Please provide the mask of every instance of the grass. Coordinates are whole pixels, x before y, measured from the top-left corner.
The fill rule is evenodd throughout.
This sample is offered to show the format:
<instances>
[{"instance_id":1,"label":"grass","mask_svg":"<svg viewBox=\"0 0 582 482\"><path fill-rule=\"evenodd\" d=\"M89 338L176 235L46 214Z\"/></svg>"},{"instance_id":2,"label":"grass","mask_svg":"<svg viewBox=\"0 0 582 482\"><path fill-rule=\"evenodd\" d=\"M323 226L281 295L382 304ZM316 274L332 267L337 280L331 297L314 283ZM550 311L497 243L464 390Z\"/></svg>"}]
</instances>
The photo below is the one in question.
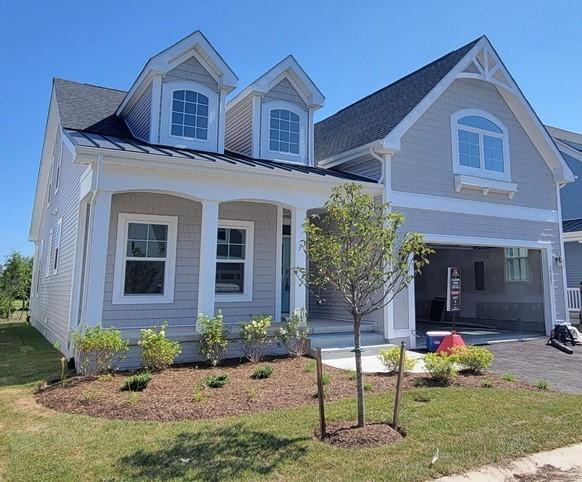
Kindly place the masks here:
<instances>
[{"instance_id":1,"label":"grass","mask_svg":"<svg viewBox=\"0 0 582 482\"><path fill-rule=\"evenodd\" d=\"M346 451L313 440L312 433L318 422L317 404L306 407L214 421L187 421L171 423L116 421L59 413L37 406L32 399L32 381L57 373L59 356L30 326L4 325L0 334L3 386L0 391L0 480L20 481L133 480L175 481L182 480L377 480L406 481L422 480L529 453L582 441L581 397L549 391L489 388L417 388L404 392L400 419L408 434L401 443L374 449ZM369 420L387 420L391 417L393 394L368 394L365 399ZM325 404L328 420L355 420L354 399ZM440 458L434 465L429 465L438 446ZM27 346L33 349L24 357L20 350Z\"/></svg>"}]
</instances>

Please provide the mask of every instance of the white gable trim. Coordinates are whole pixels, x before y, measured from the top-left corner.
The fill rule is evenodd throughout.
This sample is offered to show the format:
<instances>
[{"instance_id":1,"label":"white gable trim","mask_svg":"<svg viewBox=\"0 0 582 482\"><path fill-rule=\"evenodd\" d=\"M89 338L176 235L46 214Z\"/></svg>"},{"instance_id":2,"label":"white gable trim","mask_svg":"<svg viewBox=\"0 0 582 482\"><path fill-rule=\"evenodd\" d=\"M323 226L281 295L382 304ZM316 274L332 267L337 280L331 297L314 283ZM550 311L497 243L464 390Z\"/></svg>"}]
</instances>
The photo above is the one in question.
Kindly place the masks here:
<instances>
[{"instance_id":1,"label":"white gable trim","mask_svg":"<svg viewBox=\"0 0 582 482\"><path fill-rule=\"evenodd\" d=\"M324 105L325 98L321 92L293 56L289 55L248 86L227 103L227 110L232 108L244 100L250 95L255 94L264 95L281 81L286 78L292 85L310 109L318 109Z\"/></svg>"},{"instance_id":2,"label":"white gable trim","mask_svg":"<svg viewBox=\"0 0 582 482\"><path fill-rule=\"evenodd\" d=\"M147 63L118 108L115 114L122 115L127 109L131 101L141 90L144 84L147 85L152 77L158 74L164 74L193 56L200 62L217 81L220 89L229 92L235 88L239 79L206 38L200 31L196 31L153 57Z\"/></svg>"},{"instance_id":3,"label":"white gable trim","mask_svg":"<svg viewBox=\"0 0 582 482\"><path fill-rule=\"evenodd\" d=\"M489 82L496 86L504 99L546 162L553 173L555 182L562 183L575 181L575 177L561 156L553 140L533 110L486 37L482 37L473 47L423 99L383 140L383 148L397 152L401 149L401 138L432 105L452 84L458 78L472 78ZM473 73L466 70L473 65L480 73ZM501 75L504 80L499 80Z\"/></svg>"}]
</instances>

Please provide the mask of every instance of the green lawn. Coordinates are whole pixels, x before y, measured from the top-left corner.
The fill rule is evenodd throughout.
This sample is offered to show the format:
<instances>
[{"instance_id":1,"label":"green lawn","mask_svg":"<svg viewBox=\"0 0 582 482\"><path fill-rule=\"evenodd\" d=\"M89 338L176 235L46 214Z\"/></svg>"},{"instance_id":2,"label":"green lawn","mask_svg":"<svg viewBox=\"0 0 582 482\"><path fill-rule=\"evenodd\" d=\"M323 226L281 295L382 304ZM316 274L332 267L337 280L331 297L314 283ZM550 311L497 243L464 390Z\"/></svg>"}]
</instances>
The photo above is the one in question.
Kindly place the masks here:
<instances>
[{"instance_id":1,"label":"green lawn","mask_svg":"<svg viewBox=\"0 0 582 482\"><path fill-rule=\"evenodd\" d=\"M317 423L317 406L209 422L147 423L113 421L56 413L34 404L31 393L31 382L58 371L59 355L31 328L16 324L0 324L0 477L10 481L137 480L220 480L228 479L325 480L421 480L528 453L582 441L582 397L541 391L503 390L492 388L461 389L429 388L416 389L405 393L401 419L409 434L401 443L376 449L346 450L331 447L313 440L311 434ZM371 395L366 398L369 419L386 419L391 412L391 399L385 395ZM353 399L327 404L330 419L354 419ZM441 458L430 468L430 462L438 446Z\"/></svg>"}]
</instances>

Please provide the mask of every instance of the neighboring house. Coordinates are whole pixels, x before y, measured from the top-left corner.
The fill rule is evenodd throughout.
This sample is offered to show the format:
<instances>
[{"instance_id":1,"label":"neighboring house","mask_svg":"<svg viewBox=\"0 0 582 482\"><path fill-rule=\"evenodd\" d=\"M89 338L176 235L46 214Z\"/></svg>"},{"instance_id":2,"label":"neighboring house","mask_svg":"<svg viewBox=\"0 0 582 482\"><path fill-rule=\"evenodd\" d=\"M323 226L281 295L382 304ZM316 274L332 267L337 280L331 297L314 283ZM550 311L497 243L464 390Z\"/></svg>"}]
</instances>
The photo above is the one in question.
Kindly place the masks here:
<instances>
[{"instance_id":1,"label":"neighboring house","mask_svg":"<svg viewBox=\"0 0 582 482\"><path fill-rule=\"evenodd\" d=\"M564 254L565 258L568 293L568 305L572 319L579 320L581 311L581 301L580 290L582 286L582 134L547 126L548 130L555 140L558 147L567 163L577 179L574 183L564 186L561 191L561 201L563 225Z\"/></svg>"},{"instance_id":2,"label":"neighboring house","mask_svg":"<svg viewBox=\"0 0 582 482\"><path fill-rule=\"evenodd\" d=\"M553 324L566 318L565 281L560 237L559 186L574 179L555 145L486 38L480 38L314 125L313 113L325 103L322 94L292 56L286 58L228 101L226 97L237 86L237 77L200 32L196 32L151 58L128 92L54 79L30 232L35 248L31 322L67 355L73 356L70 332L82 325L115 326L135 344L140 328L169 322L168 334L185 343L181 361L197 359L196 315L221 310L230 326L257 314L271 314L277 322L296 308L308 307L310 326L349 325L347 314L331 289L309 294L288 267L305 267L309 263L300 247L304 237L302 223L307 214L321 210L333 187L347 181L359 183L368 194L387 201L407 216L406 229L422 232L438 252L420 279L383 311L368 319L370 341L408 339L415 345L414 333L426 330L429 307L442 297L443 268L452 263L463 268L464 322L546 334ZM127 363L137 364L134 350Z\"/></svg>"}]
</instances>

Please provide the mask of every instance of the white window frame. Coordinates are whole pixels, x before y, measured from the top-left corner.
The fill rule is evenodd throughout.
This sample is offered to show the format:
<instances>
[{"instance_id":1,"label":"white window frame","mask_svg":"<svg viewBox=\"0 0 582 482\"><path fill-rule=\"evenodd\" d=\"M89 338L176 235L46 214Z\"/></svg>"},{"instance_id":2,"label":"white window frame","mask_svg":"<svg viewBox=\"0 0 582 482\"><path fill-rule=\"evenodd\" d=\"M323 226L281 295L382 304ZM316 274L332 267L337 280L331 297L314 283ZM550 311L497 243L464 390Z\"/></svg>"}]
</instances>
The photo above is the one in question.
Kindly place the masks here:
<instances>
[{"instance_id":1,"label":"white window frame","mask_svg":"<svg viewBox=\"0 0 582 482\"><path fill-rule=\"evenodd\" d=\"M169 216L123 213L119 213L118 218L115 262L112 304L141 304L174 303L174 297L176 262L177 230L178 216ZM168 226L167 252L166 258L141 258L142 260L165 261L164 279L164 293L147 295L124 295L125 278L126 254L128 234L128 226L130 222L146 224L160 224Z\"/></svg>"},{"instance_id":2,"label":"white window frame","mask_svg":"<svg viewBox=\"0 0 582 482\"><path fill-rule=\"evenodd\" d=\"M451 115L452 150L453 158L453 174L465 175L488 179L511 182L511 171L509 145L509 135L508 130L502 122L494 116L485 111L478 109L463 109L456 112ZM458 133L459 129L478 134L480 147L480 168L461 165L459 153L459 144ZM483 139L484 135L501 139L503 145L504 167L504 172L493 171L485 168L484 144ZM494 123L503 132L501 134L486 130L458 124L459 119L468 116L475 116L482 117Z\"/></svg>"},{"instance_id":3,"label":"white window frame","mask_svg":"<svg viewBox=\"0 0 582 482\"><path fill-rule=\"evenodd\" d=\"M61 141L61 143L58 157L54 176L54 194L57 194L59 190L60 182L60 178L62 162L63 151L64 141Z\"/></svg>"},{"instance_id":4,"label":"white window frame","mask_svg":"<svg viewBox=\"0 0 582 482\"><path fill-rule=\"evenodd\" d=\"M531 280L531 272L529 258L529 248L514 248L504 248L504 253L505 279L506 283L529 283ZM509 272L509 259L526 259L527 263L527 279L510 279ZM524 249L526 252L526 256L518 256L508 257L508 249Z\"/></svg>"},{"instance_id":5,"label":"white window frame","mask_svg":"<svg viewBox=\"0 0 582 482\"><path fill-rule=\"evenodd\" d=\"M160 143L177 147L185 147L209 151L216 151L218 147L218 123L219 101L219 93L206 86L194 81L171 81L162 83L162 99L160 124ZM201 93L209 98L208 109L208 117L207 140L171 135L171 121L173 96L174 92L180 90L189 90Z\"/></svg>"},{"instance_id":6,"label":"white window frame","mask_svg":"<svg viewBox=\"0 0 582 482\"><path fill-rule=\"evenodd\" d=\"M261 126L261 157L268 159L288 161L303 164L307 164L307 139L308 117L307 111L299 106L291 102L280 100L273 100L262 103L261 115L262 119ZM270 125L271 111L280 109L286 110L299 116L299 154L274 151L270 149Z\"/></svg>"},{"instance_id":7,"label":"white window frame","mask_svg":"<svg viewBox=\"0 0 582 482\"><path fill-rule=\"evenodd\" d=\"M61 250L62 228L62 216L58 221L55 230L54 234L55 238L54 244L51 240L51 250L54 250L54 261L52 261L53 257L51 252L51 266L52 274L55 275L58 273L58 265L60 260Z\"/></svg>"},{"instance_id":8,"label":"white window frame","mask_svg":"<svg viewBox=\"0 0 582 482\"><path fill-rule=\"evenodd\" d=\"M226 220L220 219L218 223L218 228L231 228L245 230L245 259L233 259L231 260L219 259L217 255L216 263L244 263L244 292L239 294L216 293L215 288L215 296L216 302L248 302L253 300L253 277L254 255L254 221ZM218 234L216 232L215 239Z\"/></svg>"},{"instance_id":9,"label":"white window frame","mask_svg":"<svg viewBox=\"0 0 582 482\"><path fill-rule=\"evenodd\" d=\"M48 248L46 256L45 273L45 278L50 276L50 272L52 257L52 245L53 231L52 227L49 231L48 236Z\"/></svg>"}]
</instances>

